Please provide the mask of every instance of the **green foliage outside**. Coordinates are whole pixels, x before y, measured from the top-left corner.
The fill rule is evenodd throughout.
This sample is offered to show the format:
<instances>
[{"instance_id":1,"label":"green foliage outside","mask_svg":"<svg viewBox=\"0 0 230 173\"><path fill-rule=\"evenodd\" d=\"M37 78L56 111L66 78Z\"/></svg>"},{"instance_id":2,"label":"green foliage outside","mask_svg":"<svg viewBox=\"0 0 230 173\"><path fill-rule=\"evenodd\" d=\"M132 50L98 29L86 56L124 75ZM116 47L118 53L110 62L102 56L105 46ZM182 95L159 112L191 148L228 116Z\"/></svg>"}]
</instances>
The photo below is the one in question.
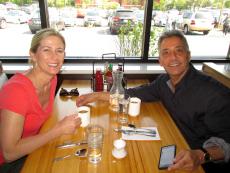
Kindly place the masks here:
<instances>
[{"instance_id":1,"label":"green foliage outside","mask_svg":"<svg viewBox=\"0 0 230 173\"><path fill-rule=\"evenodd\" d=\"M13 3L19 5L32 4L33 2L33 0L0 0L0 3L12 2Z\"/></svg>"},{"instance_id":2,"label":"green foliage outside","mask_svg":"<svg viewBox=\"0 0 230 173\"><path fill-rule=\"evenodd\" d=\"M120 7L120 4L116 2L108 2L104 4L104 9L116 9Z\"/></svg>"},{"instance_id":3,"label":"green foliage outside","mask_svg":"<svg viewBox=\"0 0 230 173\"><path fill-rule=\"evenodd\" d=\"M163 10L163 11L172 9L173 8L180 10L189 9L193 10L205 7L211 7L221 9L222 7L225 8L230 8L230 0L160 0L160 2L159 3L155 1L153 7L154 10Z\"/></svg>"},{"instance_id":4,"label":"green foliage outside","mask_svg":"<svg viewBox=\"0 0 230 173\"><path fill-rule=\"evenodd\" d=\"M225 5L226 8L230 8L230 0L228 1L226 1L224 5Z\"/></svg>"},{"instance_id":5,"label":"green foliage outside","mask_svg":"<svg viewBox=\"0 0 230 173\"><path fill-rule=\"evenodd\" d=\"M140 23L137 24L133 27L129 21L127 24L121 27L118 36L118 43L120 52L120 56L131 57L140 57L141 55L142 43L143 29L143 25ZM157 50L157 42L158 38L162 31L162 30L163 29L152 26L151 32L150 35L149 56L156 56Z\"/></svg>"}]
</instances>

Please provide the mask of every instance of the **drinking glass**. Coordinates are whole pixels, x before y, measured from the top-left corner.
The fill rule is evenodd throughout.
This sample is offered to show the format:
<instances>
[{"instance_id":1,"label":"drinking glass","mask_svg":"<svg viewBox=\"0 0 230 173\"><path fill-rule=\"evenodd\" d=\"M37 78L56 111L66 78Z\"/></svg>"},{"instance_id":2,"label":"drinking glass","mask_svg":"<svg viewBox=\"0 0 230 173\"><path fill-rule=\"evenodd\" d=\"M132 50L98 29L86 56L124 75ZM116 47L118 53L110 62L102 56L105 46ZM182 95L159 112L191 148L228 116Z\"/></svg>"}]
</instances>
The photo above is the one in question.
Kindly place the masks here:
<instances>
[{"instance_id":1,"label":"drinking glass","mask_svg":"<svg viewBox=\"0 0 230 173\"><path fill-rule=\"evenodd\" d=\"M100 162L102 158L102 154L103 138L103 128L101 126L97 125L90 125L87 127L87 131L88 149L88 159L90 163L92 163L96 164Z\"/></svg>"},{"instance_id":2,"label":"drinking glass","mask_svg":"<svg viewBox=\"0 0 230 173\"><path fill-rule=\"evenodd\" d=\"M118 121L120 124L124 124L128 123L128 113L129 103L130 97L127 95L124 96L124 97L118 100L119 104L118 113Z\"/></svg>"}]
</instances>

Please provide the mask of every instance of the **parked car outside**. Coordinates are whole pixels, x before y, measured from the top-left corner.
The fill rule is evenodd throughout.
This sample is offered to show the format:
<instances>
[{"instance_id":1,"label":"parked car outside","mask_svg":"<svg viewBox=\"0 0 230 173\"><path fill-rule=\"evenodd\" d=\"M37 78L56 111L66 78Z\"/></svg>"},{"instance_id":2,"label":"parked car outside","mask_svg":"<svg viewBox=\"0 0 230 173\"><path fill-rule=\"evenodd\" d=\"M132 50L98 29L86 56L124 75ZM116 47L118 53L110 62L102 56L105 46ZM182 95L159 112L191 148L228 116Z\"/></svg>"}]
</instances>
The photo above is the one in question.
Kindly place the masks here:
<instances>
[{"instance_id":1,"label":"parked car outside","mask_svg":"<svg viewBox=\"0 0 230 173\"><path fill-rule=\"evenodd\" d=\"M102 18L98 10L94 10L95 9L91 10L87 10L87 11L84 18L84 26L101 26L102 22Z\"/></svg>"},{"instance_id":2,"label":"parked car outside","mask_svg":"<svg viewBox=\"0 0 230 173\"><path fill-rule=\"evenodd\" d=\"M30 29L31 33L35 34L37 31L41 30L41 25L40 12L38 9L32 16L30 20L29 18L28 25ZM54 13L51 13L49 10L49 15L50 27L55 29L59 31L61 30L65 30L65 24L64 22L58 14Z\"/></svg>"},{"instance_id":3,"label":"parked car outside","mask_svg":"<svg viewBox=\"0 0 230 173\"><path fill-rule=\"evenodd\" d=\"M144 10L136 10L135 13L137 21L138 22L142 24L144 23Z\"/></svg>"},{"instance_id":4,"label":"parked car outside","mask_svg":"<svg viewBox=\"0 0 230 173\"><path fill-rule=\"evenodd\" d=\"M110 11L108 10L102 9L101 8L99 12L101 17L105 19L109 19L108 18L110 14Z\"/></svg>"},{"instance_id":5,"label":"parked car outside","mask_svg":"<svg viewBox=\"0 0 230 173\"><path fill-rule=\"evenodd\" d=\"M7 10L3 8L3 5L2 7L0 3L0 29L3 29L7 27L7 24L5 16L7 11L5 11Z\"/></svg>"},{"instance_id":6,"label":"parked car outside","mask_svg":"<svg viewBox=\"0 0 230 173\"><path fill-rule=\"evenodd\" d=\"M18 24L27 23L28 19L29 19L29 15L24 12L25 11L19 10L9 10L6 15L6 19L7 23L13 23Z\"/></svg>"},{"instance_id":7,"label":"parked car outside","mask_svg":"<svg viewBox=\"0 0 230 173\"><path fill-rule=\"evenodd\" d=\"M154 26L158 26L162 27L166 26L167 20L167 14L164 12L160 12L156 13L156 14L153 19L153 24Z\"/></svg>"},{"instance_id":8,"label":"parked car outside","mask_svg":"<svg viewBox=\"0 0 230 173\"><path fill-rule=\"evenodd\" d=\"M223 33L226 35L229 31L230 33L230 17L227 17L224 21L223 28Z\"/></svg>"},{"instance_id":9,"label":"parked car outside","mask_svg":"<svg viewBox=\"0 0 230 173\"><path fill-rule=\"evenodd\" d=\"M77 18L84 18L85 16L85 9L83 9L79 8L78 10L77 8Z\"/></svg>"},{"instance_id":10,"label":"parked car outside","mask_svg":"<svg viewBox=\"0 0 230 173\"><path fill-rule=\"evenodd\" d=\"M12 2L6 2L4 3L7 10L16 9L18 9L18 5Z\"/></svg>"},{"instance_id":11,"label":"parked car outside","mask_svg":"<svg viewBox=\"0 0 230 173\"><path fill-rule=\"evenodd\" d=\"M21 6L18 8L26 13L26 14L31 15L31 14L33 10L32 6L26 5L22 6Z\"/></svg>"},{"instance_id":12,"label":"parked car outside","mask_svg":"<svg viewBox=\"0 0 230 173\"><path fill-rule=\"evenodd\" d=\"M193 12L189 11L185 11L183 14L183 18L182 23L177 24L178 29L184 30L182 31L186 34L188 34L190 32L194 31L203 32L204 35L208 34L214 27L214 20L212 15L210 12L200 11Z\"/></svg>"},{"instance_id":13,"label":"parked car outside","mask_svg":"<svg viewBox=\"0 0 230 173\"><path fill-rule=\"evenodd\" d=\"M76 15L72 15L72 14L66 11L67 12L62 12L61 17L64 22L66 27L71 27L76 25L77 24L77 20Z\"/></svg>"},{"instance_id":14,"label":"parked car outside","mask_svg":"<svg viewBox=\"0 0 230 173\"><path fill-rule=\"evenodd\" d=\"M7 27L7 23L5 18L0 16L0 29L5 29Z\"/></svg>"},{"instance_id":15,"label":"parked car outside","mask_svg":"<svg viewBox=\"0 0 230 173\"><path fill-rule=\"evenodd\" d=\"M115 34L119 33L121 27L129 23L130 23L131 26L129 27L132 29L136 23L136 18L135 14L133 10L125 9L117 9L119 10L115 10L112 15L109 21L110 30L111 34Z\"/></svg>"}]
</instances>

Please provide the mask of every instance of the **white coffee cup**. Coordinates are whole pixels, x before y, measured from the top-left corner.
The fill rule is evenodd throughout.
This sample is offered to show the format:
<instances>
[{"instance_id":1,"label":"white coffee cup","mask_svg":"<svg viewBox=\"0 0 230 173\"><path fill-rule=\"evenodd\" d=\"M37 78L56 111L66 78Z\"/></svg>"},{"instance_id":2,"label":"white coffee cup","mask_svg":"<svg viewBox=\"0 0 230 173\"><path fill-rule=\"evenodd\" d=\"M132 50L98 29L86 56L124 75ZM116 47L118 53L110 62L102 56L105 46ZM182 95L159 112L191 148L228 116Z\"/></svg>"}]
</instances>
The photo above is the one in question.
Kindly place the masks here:
<instances>
[{"instance_id":1,"label":"white coffee cup","mask_svg":"<svg viewBox=\"0 0 230 173\"><path fill-rule=\"evenodd\" d=\"M82 107L78 107L77 111L78 113L78 115L81 119L81 123L82 121L81 127L85 127L89 125L90 123L90 108L86 106L80 106Z\"/></svg>"},{"instance_id":2,"label":"white coffee cup","mask_svg":"<svg viewBox=\"0 0 230 173\"><path fill-rule=\"evenodd\" d=\"M131 97L130 99L129 106L128 114L131 116L138 116L140 112L141 100L139 98L135 97Z\"/></svg>"}]
</instances>

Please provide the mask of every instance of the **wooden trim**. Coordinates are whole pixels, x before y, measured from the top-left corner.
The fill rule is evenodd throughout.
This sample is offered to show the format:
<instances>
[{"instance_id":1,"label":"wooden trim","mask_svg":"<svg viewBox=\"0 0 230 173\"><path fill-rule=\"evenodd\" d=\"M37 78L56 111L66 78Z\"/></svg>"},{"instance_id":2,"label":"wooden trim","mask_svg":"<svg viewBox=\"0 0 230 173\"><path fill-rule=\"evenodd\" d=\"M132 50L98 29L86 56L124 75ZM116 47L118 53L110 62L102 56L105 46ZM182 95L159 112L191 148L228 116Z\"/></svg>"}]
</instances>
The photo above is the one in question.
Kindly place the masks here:
<instances>
[{"instance_id":1,"label":"wooden trim","mask_svg":"<svg viewBox=\"0 0 230 173\"><path fill-rule=\"evenodd\" d=\"M226 86L230 88L230 71L227 71L224 67L226 66L222 65L218 65L210 62L208 63L203 63L203 64L202 68L203 72L217 80ZM226 64L226 65L230 65L230 64Z\"/></svg>"}]
</instances>

